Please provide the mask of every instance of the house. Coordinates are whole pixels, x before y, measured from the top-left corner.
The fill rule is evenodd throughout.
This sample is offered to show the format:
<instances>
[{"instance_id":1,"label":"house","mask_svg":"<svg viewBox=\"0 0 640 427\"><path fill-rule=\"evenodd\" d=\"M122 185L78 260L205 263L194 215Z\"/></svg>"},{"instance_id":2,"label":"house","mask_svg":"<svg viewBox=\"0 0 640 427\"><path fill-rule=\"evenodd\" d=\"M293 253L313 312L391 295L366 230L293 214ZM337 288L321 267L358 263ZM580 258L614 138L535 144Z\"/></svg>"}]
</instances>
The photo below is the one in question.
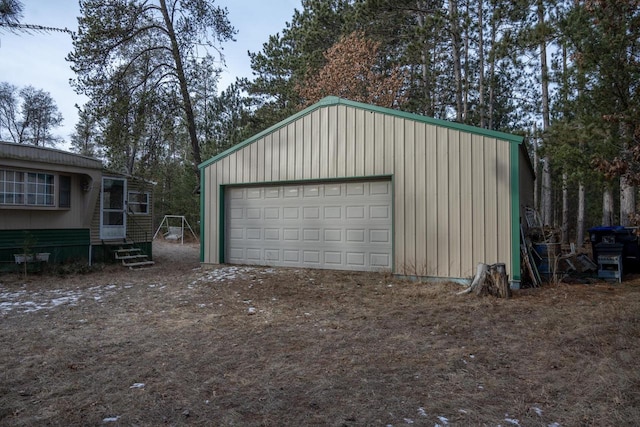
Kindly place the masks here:
<instances>
[{"instance_id":1,"label":"house","mask_svg":"<svg viewBox=\"0 0 640 427\"><path fill-rule=\"evenodd\" d=\"M520 219L525 205L532 205L534 175L522 137L355 102L335 97L327 97L302 111L201 164L201 261L205 264L229 263L373 271L386 270L398 275L451 280L472 278L478 262L505 263L513 287L520 281Z\"/></svg>"},{"instance_id":2,"label":"house","mask_svg":"<svg viewBox=\"0 0 640 427\"><path fill-rule=\"evenodd\" d=\"M49 262L62 262L74 260L107 261L114 258L114 250L123 247L136 247L150 257L153 232L152 215L152 183L105 170L100 160L54 149L14 143L0 142L0 268L7 269L15 265L14 254L26 253L48 253Z\"/></svg>"}]
</instances>

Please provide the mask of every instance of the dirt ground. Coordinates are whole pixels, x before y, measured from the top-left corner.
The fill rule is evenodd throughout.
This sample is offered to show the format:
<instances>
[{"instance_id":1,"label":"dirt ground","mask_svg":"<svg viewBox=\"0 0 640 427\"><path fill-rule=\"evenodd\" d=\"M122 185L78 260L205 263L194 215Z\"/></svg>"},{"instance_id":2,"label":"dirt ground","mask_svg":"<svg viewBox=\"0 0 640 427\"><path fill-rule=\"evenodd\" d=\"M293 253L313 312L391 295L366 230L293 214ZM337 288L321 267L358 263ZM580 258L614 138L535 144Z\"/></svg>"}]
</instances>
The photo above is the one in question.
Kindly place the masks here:
<instances>
[{"instance_id":1,"label":"dirt ground","mask_svg":"<svg viewBox=\"0 0 640 427\"><path fill-rule=\"evenodd\" d=\"M0 275L0 425L17 426L54 425L359 426L447 425L526 426L635 426L640 422L640 279L633 277L621 284L563 284L516 291L510 300L456 294L461 286L449 283L429 284L403 281L384 274L226 266L205 269L199 265L197 244L154 243L155 267L133 271L113 264L93 273L70 275Z\"/></svg>"}]
</instances>

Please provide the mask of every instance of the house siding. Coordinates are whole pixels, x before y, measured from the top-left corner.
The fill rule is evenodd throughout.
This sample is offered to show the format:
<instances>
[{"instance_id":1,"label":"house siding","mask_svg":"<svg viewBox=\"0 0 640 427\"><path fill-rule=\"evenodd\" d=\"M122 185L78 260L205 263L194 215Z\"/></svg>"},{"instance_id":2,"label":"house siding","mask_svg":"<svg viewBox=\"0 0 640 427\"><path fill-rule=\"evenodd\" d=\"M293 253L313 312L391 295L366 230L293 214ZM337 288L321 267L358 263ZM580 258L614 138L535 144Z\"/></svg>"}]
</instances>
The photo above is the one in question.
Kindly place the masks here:
<instances>
[{"instance_id":1,"label":"house siding","mask_svg":"<svg viewBox=\"0 0 640 427\"><path fill-rule=\"evenodd\" d=\"M492 136L490 132L480 135L399 115L339 103L320 106L256 137L245 144L202 165L203 193L203 262L215 264L223 261L219 231L224 223L221 192L225 185L279 183L284 182L362 179L386 176L392 179L394 199L394 270L396 274L449 278L466 278L473 275L477 262L504 262L511 275L512 259L512 215L511 198L512 186L510 148L514 141Z\"/></svg>"}]
</instances>

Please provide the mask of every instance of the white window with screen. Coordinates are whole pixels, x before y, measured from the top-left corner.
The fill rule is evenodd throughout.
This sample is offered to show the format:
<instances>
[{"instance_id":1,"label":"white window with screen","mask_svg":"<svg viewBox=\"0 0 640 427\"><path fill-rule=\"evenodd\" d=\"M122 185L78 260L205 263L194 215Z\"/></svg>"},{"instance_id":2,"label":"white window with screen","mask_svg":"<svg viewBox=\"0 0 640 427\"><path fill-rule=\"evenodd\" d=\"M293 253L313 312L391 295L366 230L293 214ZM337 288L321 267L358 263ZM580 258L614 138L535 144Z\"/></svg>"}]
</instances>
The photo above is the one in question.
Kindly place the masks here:
<instances>
[{"instance_id":1,"label":"white window with screen","mask_svg":"<svg viewBox=\"0 0 640 427\"><path fill-rule=\"evenodd\" d=\"M41 172L32 172L0 169L0 205L11 206L56 207L56 201L55 192L56 188L56 176L52 174ZM70 193L70 186L68 190Z\"/></svg>"},{"instance_id":2,"label":"white window with screen","mask_svg":"<svg viewBox=\"0 0 640 427\"><path fill-rule=\"evenodd\" d=\"M149 193L145 192L140 192L132 191L128 193L128 208L130 212L136 215L140 215L149 214Z\"/></svg>"}]
</instances>

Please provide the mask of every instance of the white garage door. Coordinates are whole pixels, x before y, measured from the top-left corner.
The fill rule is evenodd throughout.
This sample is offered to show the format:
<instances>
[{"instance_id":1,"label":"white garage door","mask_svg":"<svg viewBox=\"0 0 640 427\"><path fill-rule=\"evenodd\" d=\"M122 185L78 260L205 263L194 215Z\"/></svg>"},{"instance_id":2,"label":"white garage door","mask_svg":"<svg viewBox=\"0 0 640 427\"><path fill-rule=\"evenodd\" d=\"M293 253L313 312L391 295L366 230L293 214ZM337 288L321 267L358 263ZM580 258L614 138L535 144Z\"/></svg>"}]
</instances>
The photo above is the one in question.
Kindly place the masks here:
<instances>
[{"instance_id":1,"label":"white garage door","mask_svg":"<svg viewBox=\"0 0 640 427\"><path fill-rule=\"evenodd\" d=\"M305 184L256 187L228 187L225 192L225 261L229 263L316 268L372 271L392 269L392 198L390 181L356 182Z\"/></svg>"}]
</instances>

